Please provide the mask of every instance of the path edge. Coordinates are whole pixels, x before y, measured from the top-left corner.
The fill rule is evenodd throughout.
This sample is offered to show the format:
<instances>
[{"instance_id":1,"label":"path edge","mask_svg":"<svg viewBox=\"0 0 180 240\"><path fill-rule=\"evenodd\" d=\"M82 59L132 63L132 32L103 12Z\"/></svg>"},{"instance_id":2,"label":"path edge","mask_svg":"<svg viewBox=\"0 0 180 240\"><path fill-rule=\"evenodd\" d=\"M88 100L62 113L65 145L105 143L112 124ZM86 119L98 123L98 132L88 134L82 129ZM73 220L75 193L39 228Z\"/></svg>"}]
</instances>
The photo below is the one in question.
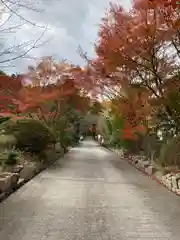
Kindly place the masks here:
<instances>
[{"instance_id":1,"label":"path edge","mask_svg":"<svg viewBox=\"0 0 180 240\"><path fill-rule=\"evenodd\" d=\"M122 160L126 162L133 167L138 170L152 180L156 181L158 184L162 186L170 192L174 194L179 197L180 197L180 190L179 193L178 193L174 191L163 183L161 179L157 178L154 174L148 174L145 170L145 168L141 168L139 167L128 157L120 156L116 151L119 149L112 149L108 147L101 145L101 147L102 147L110 152L111 152L118 156L122 158Z\"/></svg>"},{"instance_id":2,"label":"path edge","mask_svg":"<svg viewBox=\"0 0 180 240\"><path fill-rule=\"evenodd\" d=\"M52 161L48 163L43 166L38 170L36 172L30 179L20 179L20 180L15 187L6 192L0 194L0 203L4 201L6 199L12 194L22 187L24 185L30 181L41 173L47 169L57 161L62 158L64 158L64 156L70 152L73 147L71 147L67 152L62 155L62 152L61 154L55 153L57 154L55 160Z\"/></svg>"}]
</instances>

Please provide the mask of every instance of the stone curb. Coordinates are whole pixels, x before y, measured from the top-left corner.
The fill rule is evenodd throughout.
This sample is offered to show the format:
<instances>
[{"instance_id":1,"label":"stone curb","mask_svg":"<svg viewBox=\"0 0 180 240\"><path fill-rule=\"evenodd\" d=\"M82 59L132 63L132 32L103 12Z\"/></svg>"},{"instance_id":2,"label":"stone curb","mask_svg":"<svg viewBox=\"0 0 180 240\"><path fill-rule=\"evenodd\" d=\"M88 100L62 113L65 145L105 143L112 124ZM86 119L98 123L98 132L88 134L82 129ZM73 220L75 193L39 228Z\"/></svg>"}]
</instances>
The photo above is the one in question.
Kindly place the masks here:
<instances>
[{"instance_id":1,"label":"stone curb","mask_svg":"<svg viewBox=\"0 0 180 240\"><path fill-rule=\"evenodd\" d=\"M20 178L16 186L8 191L8 192L1 193L0 196L0 204L3 201L9 196L21 187L26 183L30 181L36 176L45 170L50 166L55 163L58 159L63 158L65 154L67 154L71 149L72 148L68 149L68 152L61 156L58 155L58 153L56 159L49 163L48 163L45 165L43 166L42 164L42 168L37 171L32 178L28 179L24 179Z\"/></svg>"},{"instance_id":2,"label":"stone curb","mask_svg":"<svg viewBox=\"0 0 180 240\"><path fill-rule=\"evenodd\" d=\"M29 181L32 179L30 179L27 181L24 179L19 179L18 183L17 184L14 188L9 190L8 192L3 192L5 193L0 194L0 203L4 200L14 192L17 190L27 182ZM37 175L40 173L35 174Z\"/></svg>"},{"instance_id":3,"label":"stone curb","mask_svg":"<svg viewBox=\"0 0 180 240\"><path fill-rule=\"evenodd\" d=\"M159 179L154 175L149 175L146 171L145 173L145 169L143 169L132 163L130 159L127 158L125 160L124 158L125 162L126 160L127 159L127 161L127 162L138 170L142 172L143 174L147 176L151 179L156 181L157 183L161 185L169 191L177 195L178 196L180 196L180 194L179 194L176 192L172 191L172 189L170 189Z\"/></svg>"},{"instance_id":4,"label":"stone curb","mask_svg":"<svg viewBox=\"0 0 180 240\"><path fill-rule=\"evenodd\" d=\"M180 193L179 191L179 193L178 193L174 191L170 188L167 188L169 187L165 185L164 182L159 179L154 175L152 175L154 174L150 175L144 170L147 168L142 168L137 166L137 165L133 163L131 159L127 157L125 159L123 155L120 156L115 149L112 149L108 148L109 151L113 152L119 156L123 158L123 160L127 162L132 166L136 168L136 169L140 171L145 175L149 177L150 179L154 180L159 184L163 186L165 188L170 192L180 197ZM163 176L163 177L167 175L168 174L164 175ZM180 188L179 190L180 191Z\"/></svg>"}]
</instances>

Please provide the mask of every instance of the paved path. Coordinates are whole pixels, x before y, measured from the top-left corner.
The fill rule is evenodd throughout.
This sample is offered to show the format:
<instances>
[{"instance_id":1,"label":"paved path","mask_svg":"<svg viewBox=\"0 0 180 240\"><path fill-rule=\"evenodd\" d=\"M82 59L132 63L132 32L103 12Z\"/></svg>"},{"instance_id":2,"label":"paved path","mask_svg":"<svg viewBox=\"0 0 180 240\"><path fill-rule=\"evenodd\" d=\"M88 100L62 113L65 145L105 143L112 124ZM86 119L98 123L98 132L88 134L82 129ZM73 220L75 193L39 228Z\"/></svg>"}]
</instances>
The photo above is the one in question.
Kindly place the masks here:
<instances>
[{"instance_id":1,"label":"paved path","mask_svg":"<svg viewBox=\"0 0 180 240\"><path fill-rule=\"evenodd\" d=\"M0 204L0 239L5 240L110 240L180 240L180 199L156 183L145 176L112 153L98 146L95 142L90 141L86 141L78 148L72 149L66 156L48 169L40 174Z\"/></svg>"}]
</instances>

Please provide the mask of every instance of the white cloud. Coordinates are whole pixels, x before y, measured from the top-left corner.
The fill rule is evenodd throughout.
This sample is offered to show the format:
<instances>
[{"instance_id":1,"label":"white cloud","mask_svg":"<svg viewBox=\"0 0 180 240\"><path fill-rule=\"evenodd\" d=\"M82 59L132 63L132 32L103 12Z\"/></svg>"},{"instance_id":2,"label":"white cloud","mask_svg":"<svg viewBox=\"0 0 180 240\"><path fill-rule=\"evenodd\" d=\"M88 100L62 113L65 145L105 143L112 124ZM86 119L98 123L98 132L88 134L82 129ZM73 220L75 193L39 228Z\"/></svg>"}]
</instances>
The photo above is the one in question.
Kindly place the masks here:
<instances>
[{"instance_id":1,"label":"white cloud","mask_svg":"<svg viewBox=\"0 0 180 240\"><path fill-rule=\"evenodd\" d=\"M24 8L17 12L30 21L38 25L42 26L48 25L48 30L41 41L45 41L50 39L50 41L38 48L34 49L29 53L29 57L34 57L39 58L45 56L53 56L57 59L67 59L76 64L83 64L83 62L77 51L79 43L89 56L93 56L94 53L93 44L97 38L98 28L106 9L109 5L109 0L91 0L87 1L83 0L41 0L38 8L45 10L40 13L31 11ZM7 35L9 37L3 43L6 47L10 44L14 43L18 44L24 41L30 41L39 37L43 33L43 28L35 27L27 23L26 23L15 33ZM27 59L18 59L12 63L17 67L8 69L9 72L15 72L26 71L28 65L33 63L35 60L25 58ZM20 21L17 16L13 16L11 21L15 24L19 24L23 20ZM130 0L122 1L121 2L124 6L129 7L130 5ZM0 55L0 63L2 59ZM2 66L6 67L6 64ZM1 38L1 31L0 36Z\"/></svg>"}]
</instances>

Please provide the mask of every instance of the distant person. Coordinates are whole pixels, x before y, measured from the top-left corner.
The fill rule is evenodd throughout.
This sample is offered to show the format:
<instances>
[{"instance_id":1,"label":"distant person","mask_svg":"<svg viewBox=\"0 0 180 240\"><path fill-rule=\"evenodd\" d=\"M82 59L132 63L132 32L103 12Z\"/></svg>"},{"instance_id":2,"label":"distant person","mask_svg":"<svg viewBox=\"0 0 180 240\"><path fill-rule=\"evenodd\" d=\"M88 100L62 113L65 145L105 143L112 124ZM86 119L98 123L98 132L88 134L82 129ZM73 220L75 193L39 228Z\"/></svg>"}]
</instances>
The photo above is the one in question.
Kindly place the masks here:
<instances>
[{"instance_id":1,"label":"distant person","mask_svg":"<svg viewBox=\"0 0 180 240\"><path fill-rule=\"evenodd\" d=\"M92 136L95 141L96 139L96 125L94 123L92 126Z\"/></svg>"}]
</instances>

